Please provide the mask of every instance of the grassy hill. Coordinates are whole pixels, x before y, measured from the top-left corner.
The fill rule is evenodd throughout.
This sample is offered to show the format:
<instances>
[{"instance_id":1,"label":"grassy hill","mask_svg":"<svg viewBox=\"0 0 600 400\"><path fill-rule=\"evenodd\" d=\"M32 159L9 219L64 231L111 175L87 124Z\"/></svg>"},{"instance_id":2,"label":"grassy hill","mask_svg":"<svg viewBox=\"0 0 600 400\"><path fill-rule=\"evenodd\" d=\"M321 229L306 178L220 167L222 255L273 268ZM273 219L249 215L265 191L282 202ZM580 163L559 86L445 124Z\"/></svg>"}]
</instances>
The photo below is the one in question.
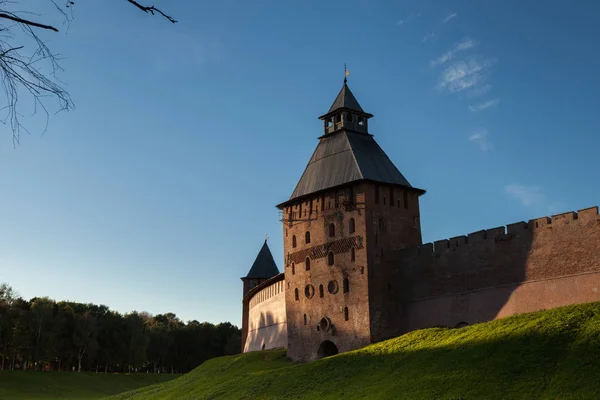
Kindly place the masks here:
<instances>
[{"instance_id":1,"label":"grassy hill","mask_svg":"<svg viewBox=\"0 0 600 400\"><path fill-rule=\"evenodd\" d=\"M600 302L516 316L460 329L430 329L414 332L355 351L306 364L293 363L285 358L285 351L269 351L217 358L206 362L195 370L177 379L114 396L111 400L214 399L407 399L413 400L440 399L452 400L513 399L600 399Z\"/></svg>"},{"instance_id":2,"label":"grassy hill","mask_svg":"<svg viewBox=\"0 0 600 400\"><path fill-rule=\"evenodd\" d=\"M119 393L167 381L176 377L178 375L128 374L105 374L56 372L14 371L0 371L0 400L86 400L99 399Z\"/></svg>"}]
</instances>

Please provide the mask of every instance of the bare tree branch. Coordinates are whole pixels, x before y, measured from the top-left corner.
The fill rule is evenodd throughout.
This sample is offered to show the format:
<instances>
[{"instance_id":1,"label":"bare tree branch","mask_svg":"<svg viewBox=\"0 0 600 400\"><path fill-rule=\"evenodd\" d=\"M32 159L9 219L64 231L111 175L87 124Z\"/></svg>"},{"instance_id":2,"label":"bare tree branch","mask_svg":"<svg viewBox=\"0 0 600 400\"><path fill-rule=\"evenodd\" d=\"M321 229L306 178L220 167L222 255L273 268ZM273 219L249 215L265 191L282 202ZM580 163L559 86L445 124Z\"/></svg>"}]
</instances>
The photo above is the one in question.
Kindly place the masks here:
<instances>
[{"instance_id":1,"label":"bare tree branch","mask_svg":"<svg viewBox=\"0 0 600 400\"><path fill-rule=\"evenodd\" d=\"M177 21L163 12L159 9L158 9L154 6L144 6L140 4L134 0L127 0L127 1L146 13L149 13L153 15L156 12L160 14L168 20L173 23L176 23Z\"/></svg>"},{"instance_id":2,"label":"bare tree branch","mask_svg":"<svg viewBox=\"0 0 600 400\"><path fill-rule=\"evenodd\" d=\"M0 18L8 19L19 23L28 25L33 26L39 28L51 30L58 32L58 31L59 30L52 26L43 24L28 20L23 19L18 17L14 15L4 13L0 13Z\"/></svg>"},{"instance_id":3,"label":"bare tree branch","mask_svg":"<svg viewBox=\"0 0 600 400\"><path fill-rule=\"evenodd\" d=\"M51 100L58 101L57 112L74 109L74 104L56 73L62 71L57 54L52 53L36 32L40 29L58 32L56 27L34 21L28 15L35 15L38 19L42 14L37 14L27 11L14 11L9 8L16 4L21 4L21 0L0 0L0 88L3 89L6 102L0 105L0 123L10 127L15 145L19 143L21 129L28 133L28 129L21 124L20 96L26 95L33 99L33 116L40 108L46 117L46 130L50 115L45 102ZM60 15L64 17L67 28L73 17L74 0L65 0L64 6L59 4L64 0L48 0ZM159 14L172 23L178 22L154 6L144 6L134 0L125 0L142 11L153 15ZM24 41L26 45L15 45L14 28L20 28L26 36L19 36L19 40ZM34 51L26 52L32 43ZM3 20L12 21L7 26Z\"/></svg>"}]
</instances>

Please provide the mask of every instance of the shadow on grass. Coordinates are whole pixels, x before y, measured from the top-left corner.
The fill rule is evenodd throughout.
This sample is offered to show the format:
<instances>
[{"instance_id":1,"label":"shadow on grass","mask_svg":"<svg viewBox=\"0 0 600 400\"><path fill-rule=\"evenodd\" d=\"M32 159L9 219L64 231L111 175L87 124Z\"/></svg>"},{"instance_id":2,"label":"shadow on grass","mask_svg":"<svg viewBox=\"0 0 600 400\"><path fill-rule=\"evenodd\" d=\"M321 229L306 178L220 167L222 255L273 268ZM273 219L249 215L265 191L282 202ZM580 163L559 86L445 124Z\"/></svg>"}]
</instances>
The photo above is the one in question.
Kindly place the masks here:
<instances>
[{"instance_id":1,"label":"shadow on grass","mask_svg":"<svg viewBox=\"0 0 600 400\"><path fill-rule=\"evenodd\" d=\"M600 399L600 304L593 304L513 317L456 330L432 329L416 332L358 350L306 364L294 363L286 359L284 351L255 352L240 356L211 360L186 376L163 385L141 390L136 396L129 395L117 397L123 399L178 399L183 398L206 399L212 398L227 399L413 399L477 400L486 399Z\"/></svg>"}]
</instances>

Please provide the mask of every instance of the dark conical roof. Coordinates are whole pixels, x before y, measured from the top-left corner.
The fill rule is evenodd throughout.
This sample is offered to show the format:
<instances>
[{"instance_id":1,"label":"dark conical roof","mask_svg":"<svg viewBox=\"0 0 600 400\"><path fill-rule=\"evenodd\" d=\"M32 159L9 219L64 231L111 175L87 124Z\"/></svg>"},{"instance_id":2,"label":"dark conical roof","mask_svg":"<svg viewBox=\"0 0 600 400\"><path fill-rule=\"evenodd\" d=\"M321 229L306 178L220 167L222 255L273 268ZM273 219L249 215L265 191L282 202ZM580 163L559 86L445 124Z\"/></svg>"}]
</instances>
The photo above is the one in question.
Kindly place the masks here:
<instances>
[{"instance_id":1,"label":"dark conical roof","mask_svg":"<svg viewBox=\"0 0 600 400\"><path fill-rule=\"evenodd\" d=\"M322 137L294 191L288 201L327 189L357 181L366 180L404 186L411 188L410 184L377 143L372 136L350 131L342 131L329 136ZM415 190L423 192L420 188Z\"/></svg>"},{"instance_id":2,"label":"dark conical roof","mask_svg":"<svg viewBox=\"0 0 600 400\"><path fill-rule=\"evenodd\" d=\"M352 93L347 84L344 80L344 84L334 102L330 108L327 114L331 113L336 110L343 108L364 113L364 111Z\"/></svg>"},{"instance_id":3,"label":"dark conical roof","mask_svg":"<svg viewBox=\"0 0 600 400\"><path fill-rule=\"evenodd\" d=\"M277 267L271 252L267 244L267 240L266 239L246 277L244 278L253 279L268 279L280 273Z\"/></svg>"}]
</instances>

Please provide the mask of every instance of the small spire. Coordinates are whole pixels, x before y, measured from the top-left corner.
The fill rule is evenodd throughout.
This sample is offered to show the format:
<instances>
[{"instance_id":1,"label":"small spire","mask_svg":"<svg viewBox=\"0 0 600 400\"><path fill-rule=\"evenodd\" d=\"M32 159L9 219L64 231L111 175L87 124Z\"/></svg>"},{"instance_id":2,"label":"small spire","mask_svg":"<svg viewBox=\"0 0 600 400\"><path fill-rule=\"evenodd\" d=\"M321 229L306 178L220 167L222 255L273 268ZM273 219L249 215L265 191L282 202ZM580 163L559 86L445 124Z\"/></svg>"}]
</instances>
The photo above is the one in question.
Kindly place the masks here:
<instances>
[{"instance_id":1,"label":"small spire","mask_svg":"<svg viewBox=\"0 0 600 400\"><path fill-rule=\"evenodd\" d=\"M268 233L265 238L265 244L267 242L269 238Z\"/></svg>"}]
</instances>

